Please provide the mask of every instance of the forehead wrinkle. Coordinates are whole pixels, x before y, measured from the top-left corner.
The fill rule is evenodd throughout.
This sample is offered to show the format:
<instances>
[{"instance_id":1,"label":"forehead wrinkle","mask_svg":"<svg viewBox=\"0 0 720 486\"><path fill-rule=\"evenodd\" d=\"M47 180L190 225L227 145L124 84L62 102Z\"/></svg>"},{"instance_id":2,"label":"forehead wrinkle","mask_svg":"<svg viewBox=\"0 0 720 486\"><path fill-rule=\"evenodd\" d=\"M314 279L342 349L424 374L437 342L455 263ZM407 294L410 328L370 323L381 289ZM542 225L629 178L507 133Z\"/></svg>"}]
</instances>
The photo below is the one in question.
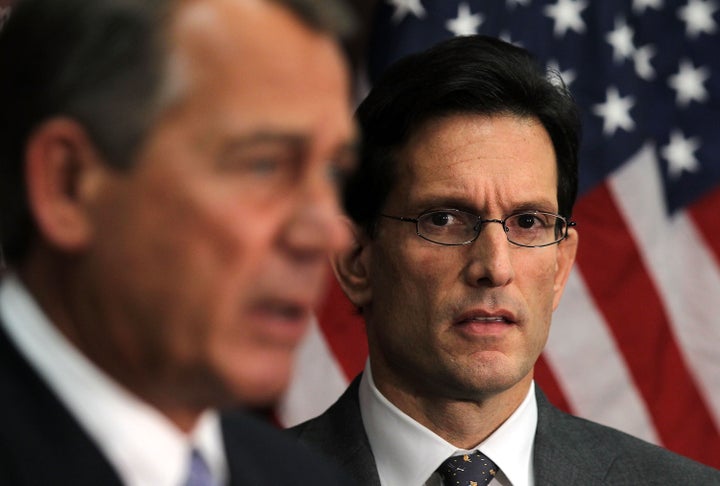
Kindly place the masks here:
<instances>
[{"instance_id":1,"label":"forehead wrinkle","mask_svg":"<svg viewBox=\"0 0 720 486\"><path fill-rule=\"evenodd\" d=\"M178 110L183 110L194 103L196 117L204 116L215 125L206 130L208 139L219 133L229 137L258 127L295 133L308 138L309 149L323 153L335 149L341 137L343 142L356 138L350 110L349 84L342 54L332 38L309 28L283 7L267 1L253 0L187 0L176 10L170 30L172 50L170 61L170 93L179 93ZM216 92L216 97L227 96L233 106L222 105L205 100L209 92ZM276 42L271 42L276 29L290 47L278 50ZM346 105L341 106L326 94L341 91ZM313 110L296 110L300 104L324 107ZM291 116L280 116L279 106L286 106ZM339 115L347 111L347 117Z\"/></svg>"},{"instance_id":2,"label":"forehead wrinkle","mask_svg":"<svg viewBox=\"0 0 720 486\"><path fill-rule=\"evenodd\" d=\"M271 84L287 76L295 76L298 85L317 83L317 79L297 77L298 72L316 71L325 67L329 55L334 56L340 64L344 62L343 56L332 38L322 32L317 32L302 23L294 14L283 7L272 2L256 0L188 0L176 13L171 31L177 49L183 50L188 64L192 65L196 83L206 78L213 79L225 74L236 73L238 68L251 61L253 66L244 71L243 78L257 80L261 79L266 83ZM291 49L278 50L273 40L275 31L281 32ZM321 81L329 85L338 81L328 76Z\"/></svg>"},{"instance_id":3,"label":"forehead wrinkle","mask_svg":"<svg viewBox=\"0 0 720 486\"><path fill-rule=\"evenodd\" d=\"M554 162L554 151L543 126L536 119L505 115L492 117L484 117L476 115L457 115L429 121L416 132L403 151L408 193L414 203L462 206L478 212L503 214L532 207L539 210L557 211L556 195L557 185L556 177L550 182L535 167L548 154L539 154L537 160L528 153L528 144L538 144L549 147ZM517 143L509 143L505 137L498 141L495 136L499 124L510 120L511 126L500 128L506 131L516 123L525 126L516 132L509 132L518 138ZM545 182L552 184L552 192L548 192ZM482 177L482 171L488 171L489 177ZM556 172L558 168L553 164L552 170Z\"/></svg>"}]
</instances>

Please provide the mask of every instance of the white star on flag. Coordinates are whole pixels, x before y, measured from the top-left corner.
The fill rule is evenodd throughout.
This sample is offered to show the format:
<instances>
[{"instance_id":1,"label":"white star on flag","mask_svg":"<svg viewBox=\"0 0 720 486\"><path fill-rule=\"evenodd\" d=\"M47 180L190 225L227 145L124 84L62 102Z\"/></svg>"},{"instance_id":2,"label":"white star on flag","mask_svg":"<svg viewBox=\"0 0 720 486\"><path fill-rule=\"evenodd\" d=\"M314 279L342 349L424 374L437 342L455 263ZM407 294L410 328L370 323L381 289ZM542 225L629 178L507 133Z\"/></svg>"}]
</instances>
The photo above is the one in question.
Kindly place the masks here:
<instances>
[{"instance_id":1,"label":"white star on flag","mask_svg":"<svg viewBox=\"0 0 720 486\"><path fill-rule=\"evenodd\" d=\"M558 0L556 4L548 6L544 8L544 13L555 21L554 31L555 37L561 37L565 35L569 28L577 33L583 33L587 27L581 17L581 13L587 6L586 0Z\"/></svg>"},{"instance_id":2,"label":"white star on flag","mask_svg":"<svg viewBox=\"0 0 720 486\"><path fill-rule=\"evenodd\" d=\"M604 119L603 132L606 135L613 135L619 127L629 132L634 129L635 124L629 113L630 110L635 103L634 96L628 96L624 98L620 97L619 93L616 87L609 87L606 92L606 101L601 104L594 105L593 112Z\"/></svg>"},{"instance_id":3,"label":"white star on flag","mask_svg":"<svg viewBox=\"0 0 720 486\"><path fill-rule=\"evenodd\" d=\"M615 21L615 29L607 34L606 37L607 42L613 47L613 59L619 63L626 59L630 58L635 50L635 46L633 44L633 38L634 32L632 28L627 25L625 19L621 18L617 18Z\"/></svg>"},{"instance_id":4,"label":"white star on flag","mask_svg":"<svg viewBox=\"0 0 720 486\"><path fill-rule=\"evenodd\" d=\"M637 14L643 14L647 8L652 8L656 10L660 10L662 8L663 4L662 0L633 0L633 12Z\"/></svg>"},{"instance_id":5,"label":"white star on flag","mask_svg":"<svg viewBox=\"0 0 720 486\"><path fill-rule=\"evenodd\" d=\"M519 47L524 47L522 43L518 41L513 40L512 37L511 33L508 31L504 31L499 33L498 37L502 40L509 43Z\"/></svg>"},{"instance_id":6,"label":"white star on flag","mask_svg":"<svg viewBox=\"0 0 720 486\"><path fill-rule=\"evenodd\" d=\"M695 38L701 33L711 34L716 32L717 26L713 18L714 13L718 8L712 0L689 0L687 5L678 9L678 17L686 23L686 33L691 38Z\"/></svg>"},{"instance_id":7,"label":"white star on flag","mask_svg":"<svg viewBox=\"0 0 720 486\"><path fill-rule=\"evenodd\" d=\"M653 80L656 74L651 62L651 58L656 54L656 50L652 45L648 44L639 48L634 52L633 57L634 65L636 74L641 78L647 81Z\"/></svg>"},{"instance_id":8,"label":"white star on flag","mask_svg":"<svg viewBox=\"0 0 720 486\"><path fill-rule=\"evenodd\" d=\"M668 170L671 178L677 178L684 172L696 172L700 169L699 162L693 153L700 148L700 142L697 137L687 138L678 130L673 130L670 136L670 143L661 149L661 154L668 162Z\"/></svg>"},{"instance_id":9,"label":"white star on flag","mask_svg":"<svg viewBox=\"0 0 720 486\"><path fill-rule=\"evenodd\" d=\"M703 102L708 98L708 93L703 84L710 76L710 72L707 68L703 67L694 68L692 62L686 58L680 61L678 73L669 77L668 83L676 92L676 102L678 106L685 107L692 101Z\"/></svg>"},{"instance_id":10,"label":"white star on flag","mask_svg":"<svg viewBox=\"0 0 720 486\"><path fill-rule=\"evenodd\" d=\"M446 22L446 28L456 36L464 36L477 34L478 28L482 23L484 19L480 13L474 14L471 13L468 3L464 2L458 5L458 15L455 19L451 19Z\"/></svg>"},{"instance_id":11,"label":"white star on flag","mask_svg":"<svg viewBox=\"0 0 720 486\"><path fill-rule=\"evenodd\" d=\"M507 4L509 8L514 8L518 5L526 6L529 4L530 0L507 0Z\"/></svg>"},{"instance_id":12,"label":"white star on flag","mask_svg":"<svg viewBox=\"0 0 720 486\"><path fill-rule=\"evenodd\" d=\"M569 87L576 78L577 75L574 69L570 69L563 71L560 68L558 61L554 59L548 61L546 67L546 71L553 73L557 73L566 87ZM550 78L553 83L557 84L559 80L558 80L553 76Z\"/></svg>"},{"instance_id":13,"label":"white star on flag","mask_svg":"<svg viewBox=\"0 0 720 486\"><path fill-rule=\"evenodd\" d=\"M425 10L421 3L421 0L389 0L389 2L395 9L392 19L395 23L399 23L401 21L410 13L419 18L423 18L426 14Z\"/></svg>"}]
</instances>

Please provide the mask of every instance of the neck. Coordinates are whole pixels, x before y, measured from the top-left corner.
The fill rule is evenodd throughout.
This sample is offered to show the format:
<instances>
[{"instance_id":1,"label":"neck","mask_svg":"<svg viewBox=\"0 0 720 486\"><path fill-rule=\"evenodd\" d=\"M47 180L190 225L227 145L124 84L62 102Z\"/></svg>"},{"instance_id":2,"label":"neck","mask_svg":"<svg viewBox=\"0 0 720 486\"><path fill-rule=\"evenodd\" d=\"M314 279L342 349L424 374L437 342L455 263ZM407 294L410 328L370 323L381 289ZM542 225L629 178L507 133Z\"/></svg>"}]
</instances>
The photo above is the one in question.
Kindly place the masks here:
<instances>
[{"instance_id":1,"label":"neck","mask_svg":"<svg viewBox=\"0 0 720 486\"><path fill-rule=\"evenodd\" d=\"M377 388L386 398L407 415L451 444L460 449L472 449L485 440L511 416L527 396L532 379L532 373L510 388L500 392L476 393L472 399L455 399L409 388L405 386L396 386L390 382L373 376Z\"/></svg>"},{"instance_id":2,"label":"neck","mask_svg":"<svg viewBox=\"0 0 720 486\"><path fill-rule=\"evenodd\" d=\"M82 355L105 374L139 399L157 410L168 419L184 434L194 429L200 416L206 408L206 402L200 403L191 396L186 387L175 386L171 377L155 373L135 351L142 349L141 345L123 337L122 329L128 326L116 325L118 320L103 311L103 305L98 305L95 293L100 288L84 281L81 262L69 261L54 254L40 251L36 253L15 270L18 276L50 322L71 344Z\"/></svg>"}]
</instances>

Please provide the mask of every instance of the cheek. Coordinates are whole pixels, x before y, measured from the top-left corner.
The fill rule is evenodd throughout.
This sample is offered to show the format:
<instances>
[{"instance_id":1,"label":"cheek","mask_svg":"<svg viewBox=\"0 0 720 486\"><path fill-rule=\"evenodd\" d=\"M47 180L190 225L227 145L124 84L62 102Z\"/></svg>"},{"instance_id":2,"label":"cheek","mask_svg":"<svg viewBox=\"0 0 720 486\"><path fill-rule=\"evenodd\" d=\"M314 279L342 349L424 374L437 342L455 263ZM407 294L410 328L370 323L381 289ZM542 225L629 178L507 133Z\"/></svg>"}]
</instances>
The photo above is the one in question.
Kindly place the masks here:
<instances>
[{"instance_id":1,"label":"cheek","mask_svg":"<svg viewBox=\"0 0 720 486\"><path fill-rule=\"evenodd\" d=\"M242 201L216 200L209 198L199 198L183 201L178 205L181 209L175 213L178 234L183 235L177 245L187 253L186 258L197 266L196 270L221 280L224 273L231 278L231 274L251 274L258 273L277 231L276 218L268 211L254 211L250 205Z\"/></svg>"},{"instance_id":2,"label":"cheek","mask_svg":"<svg viewBox=\"0 0 720 486\"><path fill-rule=\"evenodd\" d=\"M541 259L537 259L515 271L517 281L525 300L532 318L536 331L542 335L548 332L553 310L555 291L555 277L557 269L554 258Z\"/></svg>"},{"instance_id":3,"label":"cheek","mask_svg":"<svg viewBox=\"0 0 720 486\"><path fill-rule=\"evenodd\" d=\"M380 277L373 280L373 308L378 317L378 322L393 323L393 328L384 332L393 335L396 341L402 338L402 345L407 346L411 343L418 345L431 337L434 332L433 327L438 325L436 316L444 303L456 289L450 263L447 258L438 257L437 252L423 252L409 247L394 254L386 253L377 260L373 275Z\"/></svg>"},{"instance_id":4,"label":"cheek","mask_svg":"<svg viewBox=\"0 0 720 486\"><path fill-rule=\"evenodd\" d=\"M397 305L404 302L423 303L432 297L432 288L439 285L437 281L444 276L441 270L442 264L437 257L424 257L411 249L397 249L393 247L383 247L381 242L376 251L371 272L373 293L373 304L388 302L383 307L400 310L407 309L410 305Z\"/></svg>"},{"instance_id":5,"label":"cheek","mask_svg":"<svg viewBox=\"0 0 720 486\"><path fill-rule=\"evenodd\" d=\"M139 197L124 208L115 212L113 219L108 219L105 234L113 234L113 240L104 245L105 260L109 261L115 275L127 281L122 284L135 296L135 300L157 303L162 312L184 320L230 318L229 313L233 312L245 290L262 270L261 266L266 257L273 229L266 218L254 218L236 209L239 205L190 192L147 190L144 197Z\"/></svg>"}]
</instances>

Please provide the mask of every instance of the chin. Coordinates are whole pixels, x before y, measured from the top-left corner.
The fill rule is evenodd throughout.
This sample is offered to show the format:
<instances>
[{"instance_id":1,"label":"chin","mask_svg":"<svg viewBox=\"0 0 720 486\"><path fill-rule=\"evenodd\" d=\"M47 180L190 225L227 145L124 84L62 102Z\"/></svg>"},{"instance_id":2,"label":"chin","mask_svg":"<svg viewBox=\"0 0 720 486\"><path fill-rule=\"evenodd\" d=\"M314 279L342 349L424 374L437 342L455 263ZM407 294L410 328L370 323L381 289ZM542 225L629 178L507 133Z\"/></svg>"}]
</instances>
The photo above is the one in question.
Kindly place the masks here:
<instances>
[{"instance_id":1,"label":"chin","mask_svg":"<svg viewBox=\"0 0 720 486\"><path fill-rule=\"evenodd\" d=\"M275 405L286 389L290 381L290 365L281 367L271 361L262 360L261 366L254 364L241 371L232 380L232 388L235 398L241 405L249 407L266 407Z\"/></svg>"},{"instance_id":2,"label":"chin","mask_svg":"<svg viewBox=\"0 0 720 486\"><path fill-rule=\"evenodd\" d=\"M286 381L281 385L272 385L264 384L261 386L256 386L250 389L246 389L240 392L237 397L241 405L252 408L259 408L272 407L276 405L286 388Z\"/></svg>"},{"instance_id":3,"label":"chin","mask_svg":"<svg viewBox=\"0 0 720 486\"><path fill-rule=\"evenodd\" d=\"M295 361L294 346L280 346L274 343L250 341L246 338L240 343L236 340L227 340L216 346L212 358L212 367L215 375L221 380L227 393L231 396L234 403L252 407L262 407L275 404L282 395L290 382Z\"/></svg>"}]
</instances>

